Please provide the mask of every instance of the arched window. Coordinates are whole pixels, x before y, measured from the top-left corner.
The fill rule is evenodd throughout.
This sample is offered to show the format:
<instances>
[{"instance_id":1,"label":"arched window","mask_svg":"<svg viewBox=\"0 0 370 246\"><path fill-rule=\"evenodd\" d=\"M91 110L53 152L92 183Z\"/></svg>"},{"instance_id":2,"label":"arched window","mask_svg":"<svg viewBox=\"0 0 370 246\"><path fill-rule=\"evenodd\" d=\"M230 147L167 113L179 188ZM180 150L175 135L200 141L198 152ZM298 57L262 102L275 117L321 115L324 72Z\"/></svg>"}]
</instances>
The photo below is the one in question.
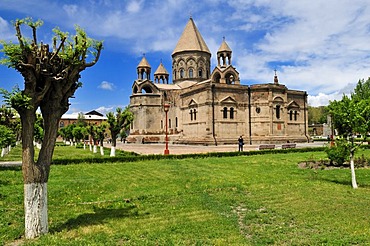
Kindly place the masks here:
<instances>
[{"instance_id":1,"label":"arched window","mask_svg":"<svg viewBox=\"0 0 370 246\"><path fill-rule=\"evenodd\" d=\"M234 109L232 106L230 109L230 119L234 119Z\"/></svg>"},{"instance_id":2,"label":"arched window","mask_svg":"<svg viewBox=\"0 0 370 246\"><path fill-rule=\"evenodd\" d=\"M194 110L194 120L196 120L196 116L197 112L195 108Z\"/></svg>"},{"instance_id":3,"label":"arched window","mask_svg":"<svg viewBox=\"0 0 370 246\"><path fill-rule=\"evenodd\" d=\"M224 107L223 110L223 118L226 119L227 119L227 110L228 112L227 107Z\"/></svg>"},{"instance_id":4,"label":"arched window","mask_svg":"<svg viewBox=\"0 0 370 246\"><path fill-rule=\"evenodd\" d=\"M163 120L161 120L161 129L163 129Z\"/></svg>"},{"instance_id":5,"label":"arched window","mask_svg":"<svg viewBox=\"0 0 370 246\"><path fill-rule=\"evenodd\" d=\"M191 67L189 70L189 78L193 78L193 70Z\"/></svg>"},{"instance_id":6,"label":"arched window","mask_svg":"<svg viewBox=\"0 0 370 246\"><path fill-rule=\"evenodd\" d=\"M203 77L203 72L202 68L199 68L198 73L198 77L201 78Z\"/></svg>"},{"instance_id":7,"label":"arched window","mask_svg":"<svg viewBox=\"0 0 370 246\"><path fill-rule=\"evenodd\" d=\"M280 105L276 105L276 118L279 119L280 119L280 108L281 106Z\"/></svg>"},{"instance_id":8,"label":"arched window","mask_svg":"<svg viewBox=\"0 0 370 246\"><path fill-rule=\"evenodd\" d=\"M294 111L294 120L297 121L297 116L298 112L296 111Z\"/></svg>"},{"instance_id":9,"label":"arched window","mask_svg":"<svg viewBox=\"0 0 370 246\"><path fill-rule=\"evenodd\" d=\"M193 110L190 110L190 116L192 122L193 120Z\"/></svg>"},{"instance_id":10,"label":"arched window","mask_svg":"<svg viewBox=\"0 0 370 246\"><path fill-rule=\"evenodd\" d=\"M180 78L184 78L184 69L180 69Z\"/></svg>"},{"instance_id":11,"label":"arched window","mask_svg":"<svg viewBox=\"0 0 370 246\"><path fill-rule=\"evenodd\" d=\"M169 128L173 127L171 125L171 119L168 119L169 122L168 123Z\"/></svg>"},{"instance_id":12,"label":"arched window","mask_svg":"<svg viewBox=\"0 0 370 246\"><path fill-rule=\"evenodd\" d=\"M178 118L176 116L175 121L175 127L178 127Z\"/></svg>"},{"instance_id":13,"label":"arched window","mask_svg":"<svg viewBox=\"0 0 370 246\"><path fill-rule=\"evenodd\" d=\"M293 119L293 111L291 109L289 113L290 117L291 122Z\"/></svg>"}]
</instances>

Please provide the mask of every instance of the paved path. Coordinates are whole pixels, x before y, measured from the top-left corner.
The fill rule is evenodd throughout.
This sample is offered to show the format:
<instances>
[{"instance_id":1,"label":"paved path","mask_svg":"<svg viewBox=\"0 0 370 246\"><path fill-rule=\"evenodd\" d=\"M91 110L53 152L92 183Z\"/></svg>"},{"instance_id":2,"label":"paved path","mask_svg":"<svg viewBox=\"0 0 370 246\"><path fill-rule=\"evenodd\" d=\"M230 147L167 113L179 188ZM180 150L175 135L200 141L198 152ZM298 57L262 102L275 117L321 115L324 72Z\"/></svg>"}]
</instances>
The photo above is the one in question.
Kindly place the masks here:
<instances>
[{"instance_id":1,"label":"paved path","mask_svg":"<svg viewBox=\"0 0 370 246\"><path fill-rule=\"evenodd\" d=\"M173 144L169 144L169 150L170 154L183 154L198 153L221 152L231 152L238 151L238 144L232 145L204 146L205 145L187 145ZM117 149L136 153L145 155L156 154L164 154L165 144L129 144L125 143L117 142ZM325 145L325 142L317 142L315 143L298 143L296 148L313 147L320 147ZM0 159L0 166L5 167L13 167L22 165L21 161L12 161L2 162ZM259 145L244 145L244 151L257 150ZM281 148L281 143L279 146L277 143L276 147L277 149ZM111 147L110 144L105 144L105 147Z\"/></svg>"},{"instance_id":2,"label":"paved path","mask_svg":"<svg viewBox=\"0 0 370 246\"><path fill-rule=\"evenodd\" d=\"M20 161L6 161L4 162L0 160L0 166L3 167L10 167L21 166L22 164L22 162Z\"/></svg>"},{"instance_id":3,"label":"paved path","mask_svg":"<svg viewBox=\"0 0 370 246\"><path fill-rule=\"evenodd\" d=\"M169 144L169 147L168 147L170 154L180 154L197 153L220 152L231 152L238 151L238 144L232 145L205 146L203 145L187 145L173 144ZM164 154L165 144L131 144L133 143L128 144L124 144L120 142L117 142L117 149L133 152L146 155L151 154ZM314 143L298 143L296 148L311 147L321 147L326 143L320 142ZM257 150L259 145L244 145L244 151ZM281 144L277 144L276 147L277 149L281 148ZM106 144L106 147L110 147L109 144Z\"/></svg>"}]
</instances>

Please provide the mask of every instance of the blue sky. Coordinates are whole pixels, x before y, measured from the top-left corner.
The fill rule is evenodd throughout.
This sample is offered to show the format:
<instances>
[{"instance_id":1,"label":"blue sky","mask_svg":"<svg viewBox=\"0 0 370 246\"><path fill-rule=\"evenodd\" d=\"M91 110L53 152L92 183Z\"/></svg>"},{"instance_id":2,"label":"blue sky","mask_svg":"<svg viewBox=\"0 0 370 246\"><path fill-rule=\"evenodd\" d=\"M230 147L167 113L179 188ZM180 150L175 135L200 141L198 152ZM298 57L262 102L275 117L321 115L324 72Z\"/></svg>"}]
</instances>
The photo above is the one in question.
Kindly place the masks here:
<instances>
[{"instance_id":1,"label":"blue sky","mask_svg":"<svg viewBox=\"0 0 370 246\"><path fill-rule=\"evenodd\" d=\"M90 37L104 41L104 49L98 64L82 72L83 87L78 90L71 102L69 113L78 112L85 112L95 109L103 113L128 105L133 82L137 77L136 68L144 53L152 68L152 74L162 60L167 70L171 72L171 54L190 16L191 15L212 53L212 70L216 63L216 53L224 37L233 51L232 63L239 72L242 84L266 83L273 81L274 69L278 70L279 82L291 89L306 90L309 95L309 104L313 106L326 105L329 100L339 99L343 93L349 93L360 78L367 79L370 75L370 8L367 0L231 0L227 1L217 0L80 0L0 0L0 40L15 40L14 31L11 21L19 18L30 17L43 20L44 24L39 31L37 39L50 43L53 28L57 26L62 30L73 33L75 23L84 28ZM16 71L0 65L0 86L9 90L16 84L23 88L23 79Z\"/></svg>"}]
</instances>

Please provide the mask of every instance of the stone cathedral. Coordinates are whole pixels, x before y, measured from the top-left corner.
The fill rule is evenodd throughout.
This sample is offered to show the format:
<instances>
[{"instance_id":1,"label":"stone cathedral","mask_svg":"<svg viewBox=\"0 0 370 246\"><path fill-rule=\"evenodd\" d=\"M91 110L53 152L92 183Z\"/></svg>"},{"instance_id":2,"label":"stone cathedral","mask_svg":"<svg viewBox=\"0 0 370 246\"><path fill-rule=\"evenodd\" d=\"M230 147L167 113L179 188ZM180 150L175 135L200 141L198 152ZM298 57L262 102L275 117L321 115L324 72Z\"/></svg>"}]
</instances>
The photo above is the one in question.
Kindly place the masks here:
<instances>
[{"instance_id":1,"label":"stone cathedral","mask_svg":"<svg viewBox=\"0 0 370 246\"><path fill-rule=\"evenodd\" d=\"M190 18L172 54L172 83L170 79L170 74L161 62L151 78L151 66L144 55L137 67L137 77L132 86L132 94L130 98L130 108L134 115L134 119L130 129L130 134L126 141L133 143L161 143L165 142L166 122L168 129L169 143L216 145L221 144L236 144L239 136L243 136L245 144L300 142L308 142L307 94L305 91L291 90L284 85L279 83L276 73L271 82L262 84L244 85L240 84L239 73L232 64L232 51L224 39L217 52L217 66L211 71L211 54L202 36L191 17ZM170 105L166 121L165 103Z\"/></svg>"}]
</instances>

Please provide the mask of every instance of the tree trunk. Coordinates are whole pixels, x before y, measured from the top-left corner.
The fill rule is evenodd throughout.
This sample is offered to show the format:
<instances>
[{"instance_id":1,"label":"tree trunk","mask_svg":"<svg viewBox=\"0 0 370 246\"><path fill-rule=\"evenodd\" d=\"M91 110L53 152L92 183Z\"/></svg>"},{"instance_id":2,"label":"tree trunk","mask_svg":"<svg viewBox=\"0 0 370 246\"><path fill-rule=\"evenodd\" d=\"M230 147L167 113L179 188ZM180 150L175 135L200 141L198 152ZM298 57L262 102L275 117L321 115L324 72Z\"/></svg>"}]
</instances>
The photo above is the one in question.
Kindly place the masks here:
<instances>
[{"instance_id":1,"label":"tree trunk","mask_svg":"<svg viewBox=\"0 0 370 246\"><path fill-rule=\"evenodd\" d=\"M4 157L5 155L5 148L2 148L1 155L1 157Z\"/></svg>"},{"instance_id":2,"label":"tree trunk","mask_svg":"<svg viewBox=\"0 0 370 246\"><path fill-rule=\"evenodd\" d=\"M25 238L30 239L40 236L40 235L48 233L48 222L47 199L47 183L32 183L30 184L24 184L24 196L25 218Z\"/></svg>"},{"instance_id":3,"label":"tree trunk","mask_svg":"<svg viewBox=\"0 0 370 246\"><path fill-rule=\"evenodd\" d=\"M111 157L115 157L116 149L116 147L112 146L111 148L110 155Z\"/></svg>"},{"instance_id":4,"label":"tree trunk","mask_svg":"<svg viewBox=\"0 0 370 246\"><path fill-rule=\"evenodd\" d=\"M33 131L36 118L35 111L31 110L26 110L21 114L22 130L22 170L24 182L24 199L25 221L25 238L30 239L48 233L47 196L47 191L48 169L38 163L34 163L34 149L33 140L34 136Z\"/></svg>"},{"instance_id":5,"label":"tree trunk","mask_svg":"<svg viewBox=\"0 0 370 246\"><path fill-rule=\"evenodd\" d=\"M93 153L97 153L97 146L98 145L94 144L93 149Z\"/></svg>"},{"instance_id":6,"label":"tree trunk","mask_svg":"<svg viewBox=\"0 0 370 246\"><path fill-rule=\"evenodd\" d=\"M351 150L350 155L350 161L351 175L352 187L355 189L359 188L358 187L356 180L355 168L354 163L354 151Z\"/></svg>"},{"instance_id":7,"label":"tree trunk","mask_svg":"<svg viewBox=\"0 0 370 246\"><path fill-rule=\"evenodd\" d=\"M103 146L100 146L100 153L103 157L104 155L104 150Z\"/></svg>"},{"instance_id":8,"label":"tree trunk","mask_svg":"<svg viewBox=\"0 0 370 246\"><path fill-rule=\"evenodd\" d=\"M111 157L114 157L116 152L116 137L113 133L112 135L112 144L110 154Z\"/></svg>"}]
</instances>

